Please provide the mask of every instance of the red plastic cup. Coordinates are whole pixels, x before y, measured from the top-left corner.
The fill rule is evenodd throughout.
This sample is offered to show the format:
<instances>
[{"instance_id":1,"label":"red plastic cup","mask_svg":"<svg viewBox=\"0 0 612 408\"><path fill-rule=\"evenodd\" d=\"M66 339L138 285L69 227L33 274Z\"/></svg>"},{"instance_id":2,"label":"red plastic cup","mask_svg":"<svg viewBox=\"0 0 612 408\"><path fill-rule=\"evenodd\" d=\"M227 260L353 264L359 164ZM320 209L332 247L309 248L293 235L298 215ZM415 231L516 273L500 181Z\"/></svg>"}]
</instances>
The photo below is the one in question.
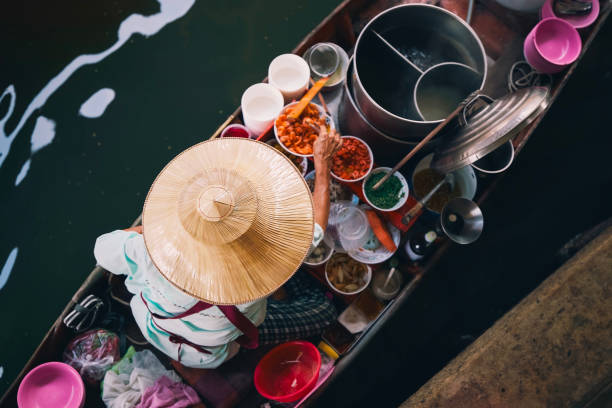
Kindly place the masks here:
<instances>
[{"instance_id":1,"label":"red plastic cup","mask_svg":"<svg viewBox=\"0 0 612 408\"><path fill-rule=\"evenodd\" d=\"M248 128L242 125L238 124L233 124L226 127L221 133L221 137L234 137L247 138L251 138L252 134Z\"/></svg>"},{"instance_id":2,"label":"red plastic cup","mask_svg":"<svg viewBox=\"0 0 612 408\"><path fill-rule=\"evenodd\" d=\"M280 402L294 402L306 396L315 386L318 379L321 365L321 357L319 351L312 343L304 341L293 341L279 345L266 354L257 365L254 375L254 383L257 390L263 397Z\"/></svg>"}]
</instances>

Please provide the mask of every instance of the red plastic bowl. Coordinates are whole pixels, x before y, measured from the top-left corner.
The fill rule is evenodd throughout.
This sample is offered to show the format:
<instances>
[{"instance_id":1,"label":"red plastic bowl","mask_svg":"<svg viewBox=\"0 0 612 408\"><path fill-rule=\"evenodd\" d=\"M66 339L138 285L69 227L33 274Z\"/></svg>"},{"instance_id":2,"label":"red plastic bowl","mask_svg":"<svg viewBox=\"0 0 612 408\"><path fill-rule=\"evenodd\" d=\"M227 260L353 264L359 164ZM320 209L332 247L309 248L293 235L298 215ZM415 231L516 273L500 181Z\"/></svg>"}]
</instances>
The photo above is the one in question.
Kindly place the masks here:
<instances>
[{"instance_id":1,"label":"red plastic bowl","mask_svg":"<svg viewBox=\"0 0 612 408\"><path fill-rule=\"evenodd\" d=\"M31 370L23 379L18 389L17 400L19 408L82 408L85 402L85 389L83 381L77 371L69 365L59 362L49 362L40 365Z\"/></svg>"},{"instance_id":2,"label":"red plastic bowl","mask_svg":"<svg viewBox=\"0 0 612 408\"><path fill-rule=\"evenodd\" d=\"M294 341L279 345L266 354L257 365L254 375L254 381L256 389L263 397L280 402L291 402L299 400L308 394L315 386L318 379L321 365L321 357L316 347L311 343L304 341Z\"/></svg>"}]
</instances>

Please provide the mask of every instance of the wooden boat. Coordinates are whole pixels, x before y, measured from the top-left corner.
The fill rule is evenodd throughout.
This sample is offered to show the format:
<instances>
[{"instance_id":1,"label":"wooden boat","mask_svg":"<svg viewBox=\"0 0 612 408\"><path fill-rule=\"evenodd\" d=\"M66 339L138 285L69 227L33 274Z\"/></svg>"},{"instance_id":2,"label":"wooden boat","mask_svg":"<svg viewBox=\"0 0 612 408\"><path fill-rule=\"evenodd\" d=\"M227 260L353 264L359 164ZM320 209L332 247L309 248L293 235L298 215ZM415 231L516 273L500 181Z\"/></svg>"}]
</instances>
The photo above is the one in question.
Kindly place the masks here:
<instances>
[{"instance_id":1,"label":"wooden boat","mask_svg":"<svg viewBox=\"0 0 612 408\"><path fill-rule=\"evenodd\" d=\"M505 46L523 39L537 20L535 15L516 13L502 7L492 0L477 0L474 14L473 27L481 39L488 55L499 62L489 74L490 80L500 89L506 86L505 82L510 64L523 58L520 50ZM349 346L336 361L334 373L306 400L306 405L313 403L326 389L331 379L343 375L367 344L410 296L415 289L445 254L451 243L447 240L440 244L424 263L400 265L405 278L405 284L397 297L386 304L365 330L351 339ZM370 19L387 8L413 1L372 0L345 0L310 33L298 45L292 52L301 56L311 45L320 42L334 42L348 51L352 50L359 32ZM62 352L74 333L61 322L79 301L89 294L102 295L109 287L109 273L96 266L73 296L61 314L51 327L29 360L0 401L0 407L15 406L18 387L25 374L34 367L44 362L61 360ZM563 72L554 76L550 95L551 103L533 122L514 137L513 142L516 154L520 153L534 131L571 76L580 60L580 59ZM602 5L599 18L593 25L581 31L584 54L610 13L610 3L606 1ZM490 177L480 187L475 200L481 204L494 189L501 176ZM438 5L463 16L467 7L467 0L440 0ZM241 112L239 107L226 120L211 137L217 137L228 124L241 122ZM98 393L88 393L87 406L103 406ZM138 225L141 220L140 216L133 224Z\"/></svg>"}]
</instances>

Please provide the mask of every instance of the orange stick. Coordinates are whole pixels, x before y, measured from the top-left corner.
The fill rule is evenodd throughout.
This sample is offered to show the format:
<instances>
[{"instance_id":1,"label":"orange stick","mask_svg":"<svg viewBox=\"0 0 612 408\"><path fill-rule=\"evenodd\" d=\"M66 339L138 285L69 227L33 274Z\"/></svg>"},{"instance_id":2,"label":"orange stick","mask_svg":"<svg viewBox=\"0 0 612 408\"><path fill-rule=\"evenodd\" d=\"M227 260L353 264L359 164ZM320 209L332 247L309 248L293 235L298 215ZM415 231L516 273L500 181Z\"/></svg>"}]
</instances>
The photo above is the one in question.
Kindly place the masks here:
<instances>
[{"instance_id":1,"label":"orange stick","mask_svg":"<svg viewBox=\"0 0 612 408\"><path fill-rule=\"evenodd\" d=\"M320 101L323 108L327 114L330 114L329 110L321 93L318 94L319 101ZM310 77L310 82L313 87L315 84L314 80L311 78Z\"/></svg>"},{"instance_id":2,"label":"orange stick","mask_svg":"<svg viewBox=\"0 0 612 408\"><path fill-rule=\"evenodd\" d=\"M297 119L308 105L311 101L322 88L329 79L329 77L325 77L317 81L308 91L302 98L298 104L296 105L288 116L288 118Z\"/></svg>"}]
</instances>

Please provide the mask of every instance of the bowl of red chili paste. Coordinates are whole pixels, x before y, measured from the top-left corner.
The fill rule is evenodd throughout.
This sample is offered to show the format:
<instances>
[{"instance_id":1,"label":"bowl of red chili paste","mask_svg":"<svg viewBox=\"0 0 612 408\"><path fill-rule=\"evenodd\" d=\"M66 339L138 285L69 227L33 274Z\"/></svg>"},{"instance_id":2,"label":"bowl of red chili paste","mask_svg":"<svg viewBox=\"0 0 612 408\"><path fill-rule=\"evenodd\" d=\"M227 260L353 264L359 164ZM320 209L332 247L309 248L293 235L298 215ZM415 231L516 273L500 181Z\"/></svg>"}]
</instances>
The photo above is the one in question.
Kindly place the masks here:
<instances>
[{"instance_id":1,"label":"bowl of red chili paste","mask_svg":"<svg viewBox=\"0 0 612 408\"><path fill-rule=\"evenodd\" d=\"M345 182L356 182L362 180L371 172L374 163L372 149L362 140L353 136L342 136L342 145L332 158L331 175L337 180Z\"/></svg>"}]
</instances>

